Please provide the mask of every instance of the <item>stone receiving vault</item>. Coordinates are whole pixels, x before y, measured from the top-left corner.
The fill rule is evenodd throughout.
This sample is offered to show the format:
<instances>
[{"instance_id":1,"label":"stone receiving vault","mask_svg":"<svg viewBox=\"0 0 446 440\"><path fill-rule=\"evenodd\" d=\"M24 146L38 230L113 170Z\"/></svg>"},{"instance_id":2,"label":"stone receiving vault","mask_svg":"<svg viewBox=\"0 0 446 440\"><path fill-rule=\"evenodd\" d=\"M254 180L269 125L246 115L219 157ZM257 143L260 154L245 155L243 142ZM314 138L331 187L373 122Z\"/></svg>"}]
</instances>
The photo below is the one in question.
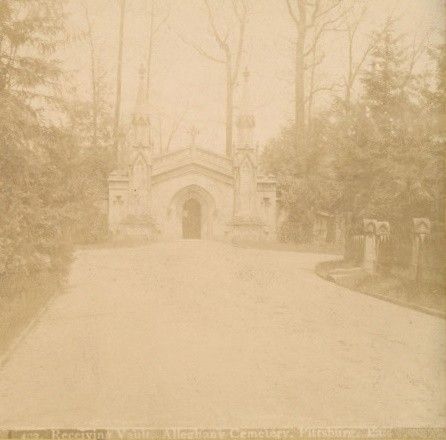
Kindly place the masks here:
<instances>
[{"instance_id":1,"label":"stone receiving vault","mask_svg":"<svg viewBox=\"0 0 446 440\"><path fill-rule=\"evenodd\" d=\"M249 106L248 91L249 72L245 71L244 76L242 100L240 104L240 113L236 121L238 135L232 156L221 155L197 146L193 137L188 148L155 155L150 137L150 128L145 86L146 82L144 72L140 72L140 86L128 136L120 156L120 167L109 175L109 195L108 206L109 230L116 236L141 236L149 240L160 238L168 239L191 238L241 240L276 240L276 182L274 177L258 175L257 147L253 143L255 120Z\"/></svg>"}]
</instances>

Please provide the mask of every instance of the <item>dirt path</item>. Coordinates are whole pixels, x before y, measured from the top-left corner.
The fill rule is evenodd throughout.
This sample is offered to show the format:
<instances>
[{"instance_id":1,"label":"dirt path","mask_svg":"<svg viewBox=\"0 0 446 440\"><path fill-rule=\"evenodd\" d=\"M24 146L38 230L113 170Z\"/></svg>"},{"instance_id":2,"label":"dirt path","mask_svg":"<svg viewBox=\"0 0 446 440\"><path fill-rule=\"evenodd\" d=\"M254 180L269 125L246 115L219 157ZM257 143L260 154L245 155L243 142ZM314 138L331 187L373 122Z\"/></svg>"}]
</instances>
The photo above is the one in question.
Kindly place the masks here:
<instances>
[{"instance_id":1,"label":"dirt path","mask_svg":"<svg viewBox=\"0 0 446 440\"><path fill-rule=\"evenodd\" d=\"M443 320L349 291L318 278L311 269L325 256L289 252L243 249L215 242L185 241L173 243L158 243L146 248L83 250L77 253L67 292L54 300L39 322L27 336L0 373L0 427L114 427L127 426L166 427L171 426L196 427L377 426L445 426L446 350L444 339L446 324Z\"/></svg>"}]
</instances>

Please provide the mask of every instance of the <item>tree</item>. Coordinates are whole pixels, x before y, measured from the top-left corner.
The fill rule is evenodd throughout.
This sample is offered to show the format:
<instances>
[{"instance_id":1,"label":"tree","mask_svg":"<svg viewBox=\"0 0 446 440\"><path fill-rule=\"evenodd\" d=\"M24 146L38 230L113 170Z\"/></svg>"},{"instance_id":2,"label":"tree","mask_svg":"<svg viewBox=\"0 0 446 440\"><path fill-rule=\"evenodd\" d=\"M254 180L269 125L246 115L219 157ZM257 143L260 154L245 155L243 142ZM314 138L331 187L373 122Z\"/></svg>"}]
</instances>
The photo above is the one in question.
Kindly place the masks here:
<instances>
[{"instance_id":1,"label":"tree","mask_svg":"<svg viewBox=\"0 0 446 440\"><path fill-rule=\"evenodd\" d=\"M44 112L40 110L43 104L57 110L57 101L53 88L62 73L53 54L64 33L63 8L61 2L56 0L38 1L13 1L5 0L0 5L0 100L2 104L0 112L0 203L2 210L0 221L0 274L25 273L50 264L56 265L56 259L64 257L64 211L54 196L48 197L48 188L56 190L46 178L52 176L51 172L59 166L48 153L55 137L61 140L57 130L42 123ZM50 200L44 204L45 197Z\"/></svg>"},{"instance_id":2,"label":"tree","mask_svg":"<svg viewBox=\"0 0 446 440\"><path fill-rule=\"evenodd\" d=\"M169 11L170 3L168 6L163 16L160 11L157 11L156 2L155 0L150 0L149 15L149 24L148 47L147 62L146 66L147 74L147 84L146 88L147 92L147 102L150 103L151 93L151 75L152 69L153 47L156 35L169 18L170 10Z\"/></svg>"},{"instance_id":3,"label":"tree","mask_svg":"<svg viewBox=\"0 0 446 440\"><path fill-rule=\"evenodd\" d=\"M122 66L123 54L124 32L126 5L126 0L119 0L120 19L119 22L118 47L117 64L116 90L115 109L114 115L113 134L114 150L115 162L118 162L118 154L120 146L119 144L120 136L120 122L121 104L122 82Z\"/></svg>"},{"instance_id":4,"label":"tree","mask_svg":"<svg viewBox=\"0 0 446 440\"><path fill-rule=\"evenodd\" d=\"M341 116L334 125L331 137L337 146L337 157L336 162L337 176L343 187L344 201L344 209L352 212L358 218L368 217L385 219L398 223L417 216L432 216L432 195L426 177L434 156L430 139L429 116L421 102L418 87L418 76L413 73L412 59L402 36L396 34L393 21L388 20L380 31L374 32L369 66L362 72L363 96L351 108L350 114Z\"/></svg>"},{"instance_id":5,"label":"tree","mask_svg":"<svg viewBox=\"0 0 446 440\"><path fill-rule=\"evenodd\" d=\"M226 77L226 134L225 138L226 150L226 155L231 158L232 154L233 142L234 96L234 90L238 79L243 48L247 21L247 13L248 13L246 0L232 0L231 4L233 13L237 22L237 30L235 44L235 48L231 47L230 40L230 33L228 29L222 30L217 28L215 13L208 0L203 0L206 11L211 34L217 45L220 52L220 56L216 56L199 46L183 37L181 37L184 42L191 46L202 56L216 63L224 65ZM228 2L222 4L221 9Z\"/></svg>"},{"instance_id":6,"label":"tree","mask_svg":"<svg viewBox=\"0 0 446 440\"><path fill-rule=\"evenodd\" d=\"M346 79L347 94L334 101L329 108L314 115L309 122L315 129L307 131L305 141L297 151L295 147L295 125L289 125L267 144L263 156L263 168L277 175L281 203L290 216L284 228L288 239L311 240L313 213L319 210L334 214L350 212L358 220L367 217L391 221L393 230L397 231L400 225L407 232L412 217L432 217L444 193L438 189L443 178L442 153L445 139L434 135L432 115L437 113L432 106L437 108L445 95L441 96L441 76L426 79L413 62L422 57L419 44L406 45L406 39L395 32L395 20L389 19L382 27L373 33L359 59L351 57ZM358 79L362 84L356 97L349 93ZM442 59L437 51L438 65ZM353 39L348 38L349 44L353 45ZM310 93L312 88L310 74Z\"/></svg>"},{"instance_id":7,"label":"tree","mask_svg":"<svg viewBox=\"0 0 446 440\"><path fill-rule=\"evenodd\" d=\"M430 59L434 64L435 68L425 76L425 82L422 83L422 92L423 104L429 117L431 131L431 140L433 151L433 166L431 166L430 181L433 191L435 202L435 219L443 224L445 220L446 209L445 205L446 199L446 191L444 183L445 173L446 168L445 161L446 130L444 124L446 117L446 44L442 43L429 49L429 55Z\"/></svg>"},{"instance_id":8,"label":"tree","mask_svg":"<svg viewBox=\"0 0 446 440\"><path fill-rule=\"evenodd\" d=\"M63 2L58 0L20 1L7 0L0 3L0 100L2 104L0 108L0 204L2 211L0 218L0 272L1 276L14 274L27 275L32 272L47 269L61 271L69 260L73 241L93 232L93 221L100 218L96 204L98 199L95 182L101 182L92 171L101 169L92 165L91 158L97 150L90 149L92 128L90 103L79 102L75 98L75 93L68 93L69 100L60 91L71 78L60 69L60 64L55 51L66 39ZM80 224L87 226L79 236Z\"/></svg>"},{"instance_id":9,"label":"tree","mask_svg":"<svg viewBox=\"0 0 446 440\"><path fill-rule=\"evenodd\" d=\"M357 39L360 28L367 10L367 5L364 3L358 11L354 9L349 12L345 18L345 23L347 39L347 51L348 55L347 70L344 80L344 105L348 112L351 102L351 98L354 86L368 56L373 48L374 40L370 39L358 57L355 57L354 49L357 44Z\"/></svg>"},{"instance_id":10,"label":"tree","mask_svg":"<svg viewBox=\"0 0 446 440\"><path fill-rule=\"evenodd\" d=\"M313 232L314 215L319 211L325 211L332 212L335 204L338 199L338 186L333 174L329 150L328 133L326 129L326 114L321 114L313 120L314 127L313 134L297 153L295 146L295 128L291 124L283 128L279 135L270 140L265 147L261 160L262 168L268 173L277 175L281 206L288 214L288 218L279 234L280 238L285 241L311 242L313 238Z\"/></svg>"},{"instance_id":11,"label":"tree","mask_svg":"<svg viewBox=\"0 0 446 440\"><path fill-rule=\"evenodd\" d=\"M188 107L181 112L173 114L170 118L165 114L161 113L162 112L158 113L158 128L159 150L161 154L169 152L173 141L178 132L179 128L183 123L186 115L188 111Z\"/></svg>"},{"instance_id":12,"label":"tree","mask_svg":"<svg viewBox=\"0 0 446 440\"><path fill-rule=\"evenodd\" d=\"M90 61L91 84L92 94L92 138L91 142L92 146L96 146L98 142L98 124L99 102L98 89L97 64L97 58L95 42L94 41L92 25L88 9L84 2L83 5L87 27L87 32L86 34L89 47Z\"/></svg>"},{"instance_id":13,"label":"tree","mask_svg":"<svg viewBox=\"0 0 446 440\"><path fill-rule=\"evenodd\" d=\"M340 4L339 0L328 1L318 0L311 2L304 0L286 0L288 11L296 29L296 33L294 63L295 67L294 86L294 106L295 148L299 148L303 146L305 142L306 120L306 96L307 92L305 84L305 72L308 67L306 64L306 60L309 55L313 55L313 61L311 64L314 68L316 61L316 48L322 35L338 22L340 16L332 16ZM312 32L312 38L311 43L308 48L307 42L310 36ZM314 90L312 91L308 101L311 103L313 98Z\"/></svg>"},{"instance_id":14,"label":"tree","mask_svg":"<svg viewBox=\"0 0 446 440\"><path fill-rule=\"evenodd\" d=\"M112 165L112 155L111 146L112 140L110 131L112 125L110 104L107 99L107 93L108 89L105 77L105 73L101 66L100 58L97 50L93 27L94 25L90 17L89 9L84 1L82 4L84 11L86 28L85 37L88 47L90 59L91 102L85 103L80 100L76 100L77 111L71 106L65 106L65 112L70 113L70 121L73 131L77 132L78 139L82 139L86 133L90 136L90 142L81 146L86 150L85 155L91 158L97 155L99 159L94 161L107 175ZM77 90L71 90L72 102L77 95ZM65 103L69 102L65 96ZM102 156L102 162L98 161Z\"/></svg>"}]
</instances>

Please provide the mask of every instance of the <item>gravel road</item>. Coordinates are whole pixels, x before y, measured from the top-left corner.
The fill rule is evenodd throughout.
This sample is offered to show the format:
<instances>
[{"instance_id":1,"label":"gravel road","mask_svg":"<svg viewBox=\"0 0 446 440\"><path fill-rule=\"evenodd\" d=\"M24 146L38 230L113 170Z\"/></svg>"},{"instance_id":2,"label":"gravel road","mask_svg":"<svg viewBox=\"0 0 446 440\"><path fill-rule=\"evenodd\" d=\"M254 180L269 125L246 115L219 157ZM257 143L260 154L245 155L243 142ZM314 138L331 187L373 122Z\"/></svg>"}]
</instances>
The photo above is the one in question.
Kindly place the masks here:
<instances>
[{"instance_id":1,"label":"gravel road","mask_svg":"<svg viewBox=\"0 0 446 440\"><path fill-rule=\"evenodd\" d=\"M15 350L0 372L0 427L206 427L374 426L446 426L446 380L446 321L351 291L322 280L313 272L314 264L330 257L321 255L238 248L224 243L201 241L154 243L146 247L95 249L77 251L66 291L55 298Z\"/></svg>"}]
</instances>

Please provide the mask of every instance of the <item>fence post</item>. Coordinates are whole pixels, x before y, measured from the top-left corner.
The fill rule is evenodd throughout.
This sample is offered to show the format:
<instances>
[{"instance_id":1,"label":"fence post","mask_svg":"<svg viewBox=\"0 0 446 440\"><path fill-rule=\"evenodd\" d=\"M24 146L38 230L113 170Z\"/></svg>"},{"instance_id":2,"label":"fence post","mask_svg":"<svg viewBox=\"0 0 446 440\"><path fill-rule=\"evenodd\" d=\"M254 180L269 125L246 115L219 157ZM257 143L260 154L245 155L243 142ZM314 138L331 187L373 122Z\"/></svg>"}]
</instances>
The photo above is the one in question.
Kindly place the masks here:
<instances>
[{"instance_id":1,"label":"fence post","mask_svg":"<svg viewBox=\"0 0 446 440\"><path fill-rule=\"evenodd\" d=\"M363 219L364 240L363 244L364 248L362 266L367 272L371 273L375 272L376 266L377 251L376 246L376 223L377 223L375 219Z\"/></svg>"},{"instance_id":2,"label":"fence post","mask_svg":"<svg viewBox=\"0 0 446 440\"><path fill-rule=\"evenodd\" d=\"M431 221L427 218L413 218L413 229L412 252L412 266L415 279L417 287L421 287L420 286L422 282L423 273L423 264L424 250L426 238L431 232Z\"/></svg>"},{"instance_id":3,"label":"fence post","mask_svg":"<svg viewBox=\"0 0 446 440\"><path fill-rule=\"evenodd\" d=\"M389 247L390 231L390 226L389 222L385 221L378 221L375 223L376 229L376 236L377 244L376 242L377 250L377 268L386 272L390 269L390 251Z\"/></svg>"},{"instance_id":4,"label":"fence post","mask_svg":"<svg viewBox=\"0 0 446 440\"><path fill-rule=\"evenodd\" d=\"M364 247L365 239L365 235L361 233L362 234L357 234L354 236L355 240L355 259L356 263L361 265L363 263L364 259L365 245Z\"/></svg>"}]
</instances>

